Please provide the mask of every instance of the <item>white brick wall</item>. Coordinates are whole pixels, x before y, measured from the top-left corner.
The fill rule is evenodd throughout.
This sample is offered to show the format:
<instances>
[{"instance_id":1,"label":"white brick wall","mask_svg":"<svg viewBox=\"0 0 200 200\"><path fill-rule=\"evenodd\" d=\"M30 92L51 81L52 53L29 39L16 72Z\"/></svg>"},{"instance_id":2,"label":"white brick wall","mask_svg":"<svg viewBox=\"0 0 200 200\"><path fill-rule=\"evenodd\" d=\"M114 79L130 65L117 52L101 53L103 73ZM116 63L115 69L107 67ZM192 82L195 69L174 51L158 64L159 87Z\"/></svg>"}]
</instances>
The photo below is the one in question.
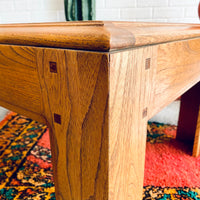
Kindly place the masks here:
<instances>
[{"instance_id":1,"label":"white brick wall","mask_svg":"<svg viewBox=\"0 0 200 200\"><path fill-rule=\"evenodd\" d=\"M171 22L178 22L199 23L197 11L199 0L96 0L97 14L97 20L113 20L136 21L148 21ZM0 23L7 23L30 22L37 22L60 21L65 21L64 12L64 0L0 0Z\"/></svg>"},{"instance_id":2,"label":"white brick wall","mask_svg":"<svg viewBox=\"0 0 200 200\"><path fill-rule=\"evenodd\" d=\"M143 21L164 22L169 22L192 23L199 23L198 12L197 14L199 0L96 0L97 4L97 20L109 20L134 21Z\"/></svg>"},{"instance_id":3,"label":"white brick wall","mask_svg":"<svg viewBox=\"0 0 200 200\"><path fill-rule=\"evenodd\" d=\"M19 23L38 22L65 21L64 10L64 0L0 0L0 23Z\"/></svg>"}]
</instances>

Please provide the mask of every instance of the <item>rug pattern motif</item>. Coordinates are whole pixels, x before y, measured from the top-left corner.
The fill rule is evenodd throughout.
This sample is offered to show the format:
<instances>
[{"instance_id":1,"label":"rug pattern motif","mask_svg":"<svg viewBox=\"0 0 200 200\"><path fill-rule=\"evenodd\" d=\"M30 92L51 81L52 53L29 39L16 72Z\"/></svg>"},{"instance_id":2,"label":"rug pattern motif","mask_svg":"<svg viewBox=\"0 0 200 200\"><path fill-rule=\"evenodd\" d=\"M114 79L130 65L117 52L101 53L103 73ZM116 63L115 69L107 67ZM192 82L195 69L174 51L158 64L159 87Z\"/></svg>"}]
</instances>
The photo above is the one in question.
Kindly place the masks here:
<instances>
[{"instance_id":1,"label":"rug pattern motif","mask_svg":"<svg viewBox=\"0 0 200 200\"><path fill-rule=\"evenodd\" d=\"M10 200L21 199L51 200L55 200L55 191L53 182L51 158L51 154L50 149L44 147L38 144L41 139L41 137L47 134L47 127L37 122L22 116L15 113L12 113L7 116L5 120L0 123L0 199Z\"/></svg>"}]
</instances>

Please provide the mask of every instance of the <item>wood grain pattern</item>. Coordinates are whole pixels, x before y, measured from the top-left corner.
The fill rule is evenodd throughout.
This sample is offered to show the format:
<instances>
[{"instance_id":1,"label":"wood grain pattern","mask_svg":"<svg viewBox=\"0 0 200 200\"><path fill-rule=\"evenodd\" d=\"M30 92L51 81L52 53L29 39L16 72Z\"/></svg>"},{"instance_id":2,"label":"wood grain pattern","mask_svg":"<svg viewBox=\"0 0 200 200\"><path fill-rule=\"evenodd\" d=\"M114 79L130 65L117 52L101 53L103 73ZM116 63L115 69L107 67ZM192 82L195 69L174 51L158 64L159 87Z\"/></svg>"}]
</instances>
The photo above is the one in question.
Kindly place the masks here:
<instances>
[{"instance_id":1,"label":"wood grain pattern","mask_svg":"<svg viewBox=\"0 0 200 200\"><path fill-rule=\"evenodd\" d=\"M34 46L45 47L56 47L73 49L77 49L99 51L109 51L121 49L125 49L135 47L161 43L186 39L200 37L200 24L183 24L161 23L151 23L125 22L91 21L89 22L72 22L50 23L21 24L0 25L0 44L9 44Z\"/></svg>"},{"instance_id":2,"label":"wood grain pattern","mask_svg":"<svg viewBox=\"0 0 200 200\"><path fill-rule=\"evenodd\" d=\"M107 49L109 49L110 41L110 37L108 31L105 30L103 22L67 22L63 23L46 23L26 24L4 25L0 25L0 43L5 44L12 44L33 46L46 47L54 47L78 49L105 51Z\"/></svg>"},{"instance_id":3,"label":"wood grain pattern","mask_svg":"<svg viewBox=\"0 0 200 200\"><path fill-rule=\"evenodd\" d=\"M199 148L200 143L199 138L200 134L199 123L199 119L200 95L200 82L197 84L189 90L184 94L182 95L181 100L181 106L179 119L177 133L177 139L182 140L186 142L194 143L193 150L193 156L197 157L200 153Z\"/></svg>"},{"instance_id":4,"label":"wood grain pattern","mask_svg":"<svg viewBox=\"0 0 200 200\"><path fill-rule=\"evenodd\" d=\"M110 75L109 112L109 188L109 200L142 200L143 179L145 154L146 136L148 113L148 108L151 97L152 76L154 72L154 68L156 65L156 47L148 47L135 50L112 54L110 56ZM146 59L148 59L151 58L151 65L149 69L146 69Z\"/></svg>"},{"instance_id":5,"label":"wood grain pattern","mask_svg":"<svg viewBox=\"0 0 200 200\"><path fill-rule=\"evenodd\" d=\"M113 54L110 55L110 60L108 54L62 50L41 49L37 51L38 65L38 72L40 79L44 105L43 111L47 119L47 122L51 130L51 144L53 156L54 176L56 187L56 197L63 200L67 199L88 200L88 199L99 200L115 200L120 199L124 200L133 199L138 200L142 198L142 191L145 147L146 141L147 109L150 100L150 96L153 68L146 69L146 59L151 58L151 64L155 65L156 61L153 52L157 49L154 47L150 47ZM57 69L57 73L50 71L50 62L56 63Z\"/></svg>"},{"instance_id":6,"label":"wood grain pattern","mask_svg":"<svg viewBox=\"0 0 200 200\"><path fill-rule=\"evenodd\" d=\"M44 118L40 115L41 113L41 95L39 81L37 73L35 48L28 47L10 46L0 45L0 99L1 105L6 107L9 109L15 110L22 114L26 114L35 119L40 119L38 120L44 122Z\"/></svg>"},{"instance_id":7,"label":"wood grain pattern","mask_svg":"<svg viewBox=\"0 0 200 200\"><path fill-rule=\"evenodd\" d=\"M161 110L163 108L176 99L198 82L200 81L200 39L192 39L194 40L181 41L163 44L158 45L157 66L157 70L156 77L154 77L154 97L152 100L150 111L151 113L151 117Z\"/></svg>"},{"instance_id":8,"label":"wood grain pattern","mask_svg":"<svg viewBox=\"0 0 200 200\"><path fill-rule=\"evenodd\" d=\"M56 186L56 198L64 200L86 200L90 199L99 200L108 199L108 109L108 55L96 53L79 52L67 50L55 50L46 49L38 50L39 70L42 92L44 100L44 112L51 130L51 142L53 156L54 178ZM57 62L57 73L51 73L49 69L49 62ZM54 122L54 114L61 116L61 124Z\"/></svg>"}]
</instances>

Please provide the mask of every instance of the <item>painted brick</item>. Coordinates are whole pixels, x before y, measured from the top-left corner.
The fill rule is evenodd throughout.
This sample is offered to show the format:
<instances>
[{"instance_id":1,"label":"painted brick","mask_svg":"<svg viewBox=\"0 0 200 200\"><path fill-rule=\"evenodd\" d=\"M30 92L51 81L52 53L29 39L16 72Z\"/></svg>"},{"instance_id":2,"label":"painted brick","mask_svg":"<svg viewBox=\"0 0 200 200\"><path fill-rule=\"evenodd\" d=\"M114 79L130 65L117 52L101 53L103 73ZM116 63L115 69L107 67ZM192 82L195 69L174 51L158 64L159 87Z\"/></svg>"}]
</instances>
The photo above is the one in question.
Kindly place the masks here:
<instances>
[{"instance_id":1,"label":"painted brick","mask_svg":"<svg viewBox=\"0 0 200 200\"><path fill-rule=\"evenodd\" d=\"M105 0L96 0L96 8L99 9L105 8Z\"/></svg>"},{"instance_id":2,"label":"painted brick","mask_svg":"<svg viewBox=\"0 0 200 200\"><path fill-rule=\"evenodd\" d=\"M42 0L42 5L43 3L42 7L43 5L43 9L50 11L51 10L62 10L60 9L64 10L64 1L62 0L55 0L57 1L53 0Z\"/></svg>"},{"instance_id":3,"label":"painted brick","mask_svg":"<svg viewBox=\"0 0 200 200\"><path fill-rule=\"evenodd\" d=\"M121 19L125 20L128 19L148 19L152 18L152 8L128 8L124 9L121 9Z\"/></svg>"},{"instance_id":4,"label":"painted brick","mask_svg":"<svg viewBox=\"0 0 200 200\"><path fill-rule=\"evenodd\" d=\"M39 11L43 9L43 4L42 0L28 0L28 6L29 10L34 11Z\"/></svg>"},{"instance_id":5,"label":"painted brick","mask_svg":"<svg viewBox=\"0 0 200 200\"><path fill-rule=\"evenodd\" d=\"M166 19L171 18L183 18L184 16L184 8L177 8L171 7L169 8L154 8L153 13L153 18L166 18L164 19L168 18Z\"/></svg>"},{"instance_id":6,"label":"painted brick","mask_svg":"<svg viewBox=\"0 0 200 200\"><path fill-rule=\"evenodd\" d=\"M28 2L27 0L15 0L14 5L14 9L18 11L27 11L29 7Z\"/></svg>"},{"instance_id":7,"label":"painted brick","mask_svg":"<svg viewBox=\"0 0 200 200\"><path fill-rule=\"evenodd\" d=\"M14 1L12 0L6 0L8 1L4 0L0 0L0 11L3 12L7 12L7 14L9 14L8 11L14 11L15 10L14 7Z\"/></svg>"},{"instance_id":8,"label":"painted brick","mask_svg":"<svg viewBox=\"0 0 200 200\"><path fill-rule=\"evenodd\" d=\"M167 20L169 21L167 22L174 23L198 23L199 25L199 19L198 18L194 19L196 18L184 18L184 20L180 18L171 18Z\"/></svg>"},{"instance_id":9,"label":"painted brick","mask_svg":"<svg viewBox=\"0 0 200 200\"><path fill-rule=\"evenodd\" d=\"M199 0L96 0L96 6L97 10L96 17L97 20L115 20L138 21L144 21L173 22L198 23L197 9ZM0 0L0 17L1 23L23 22L50 21L65 21L64 10L64 0Z\"/></svg>"},{"instance_id":10,"label":"painted brick","mask_svg":"<svg viewBox=\"0 0 200 200\"><path fill-rule=\"evenodd\" d=\"M99 20L119 20L120 18L120 9L97 9L96 12L96 19Z\"/></svg>"},{"instance_id":11,"label":"painted brick","mask_svg":"<svg viewBox=\"0 0 200 200\"><path fill-rule=\"evenodd\" d=\"M187 7L189 8L185 8L185 17L188 18L198 18L198 8L196 7Z\"/></svg>"},{"instance_id":12,"label":"painted brick","mask_svg":"<svg viewBox=\"0 0 200 200\"><path fill-rule=\"evenodd\" d=\"M109 8L127 8L136 7L136 0L106 0L106 7Z\"/></svg>"},{"instance_id":13,"label":"painted brick","mask_svg":"<svg viewBox=\"0 0 200 200\"><path fill-rule=\"evenodd\" d=\"M30 23L31 21L30 12L25 11L21 12L23 11L13 11L12 14L8 14L7 12L2 12L4 13L1 12L2 23Z\"/></svg>"},{"instance_id":14,"label":"painted brick","mask_svg":"<svg viewBox=\"0 0 200 200\"><path fill-rule=\"evenodd\" d=\"M136 21L149 22L167 22L167 19L137 19Z\"/></svg>"},{"instance_id":15,"label":"painted brick","mask_svg":"<svg viewBox=\"0 0 200 200\"><path fill-rule=\"evenodd\" d=\"M168 6L168 0L137 0L137 7L159 7Z\"/></svg>"},{"instance_id":16,"label":"painted brick","mask_svg":"<svg viewBox=\"0 0 200 200\"><path fill-rule=\"evenodd\" d=\"M191 6L198 5L199 1L200 0L169 0L169 5L172 6L182 6L186 7L187 6Z\"/></svg>"},{"instance_id":17,"label":"painted brick","mask_svg":"<svg viewBox=\"0 0 200 200\"><path fill-rule=\"evenodd\" d=\"M35 11L31 12L31 18L33 22L54 22L59 21L58 18L57 12L55 11L43 11L37 12L39 11Z\"/></svg>"},{"instance_id":18,"label":"painted brick","mask_svg":"<svg viewBox=\"0 0 200 200\"><path fill-rule=\"evenodd\" d=\"M65 17L65 13L62 9L61 11L57 11L58 19L58 21L63 21L61 22L66 21Z\"/></svg>"}]
</instances>

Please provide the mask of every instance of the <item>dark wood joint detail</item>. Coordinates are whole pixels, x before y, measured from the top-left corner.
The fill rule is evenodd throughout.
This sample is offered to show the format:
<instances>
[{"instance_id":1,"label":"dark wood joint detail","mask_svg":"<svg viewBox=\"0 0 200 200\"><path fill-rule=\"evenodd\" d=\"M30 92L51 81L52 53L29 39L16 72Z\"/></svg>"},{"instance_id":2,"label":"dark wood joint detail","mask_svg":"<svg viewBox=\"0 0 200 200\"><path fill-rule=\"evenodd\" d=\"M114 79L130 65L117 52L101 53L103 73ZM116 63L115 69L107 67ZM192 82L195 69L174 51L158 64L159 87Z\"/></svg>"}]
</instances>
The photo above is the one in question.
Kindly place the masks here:
<instances>
[{"instance_id":1,"label":"dark wood joint detail","mask_svg":"<svg viewBox=\"0 0 200 200\"><path fill-rule=\"evenodd\" d=\"M61 115L57 114L54 113L54 122L60 124L61 124Z\"/></svg>"},{"instance_id":2,"label":"dark wood joint detail","mask_svg":"<svg viewBox=\"0 0 200 200\"><path fill-rule=\"evenodd\" d=\"M50 72L53 73L57 73L57 63L55 62L51 62L50 60L49 64L50 68Z\"/></svg>"},{"instance_id":3,"label":"dark wood joint detail","mask_svg":"<svg viewBox=\"0 0 200 200\"><path fill-rule=\"evenodd\" d=\"M143 109L142 117L145 118L147 116L148 112L148 108L147 107Z\"/></svg>"},{"instance_id":4,"label":"dark wood joint detail","mask_svg":"<svg viewBox=\"0 0 200 200\"><path fill-rule=\"evenodd\" d=\"M150 69L151 62L151 58L147 58L145 62L145 67L146 71L148 69Z\"/></svg>"}]
</instances>

